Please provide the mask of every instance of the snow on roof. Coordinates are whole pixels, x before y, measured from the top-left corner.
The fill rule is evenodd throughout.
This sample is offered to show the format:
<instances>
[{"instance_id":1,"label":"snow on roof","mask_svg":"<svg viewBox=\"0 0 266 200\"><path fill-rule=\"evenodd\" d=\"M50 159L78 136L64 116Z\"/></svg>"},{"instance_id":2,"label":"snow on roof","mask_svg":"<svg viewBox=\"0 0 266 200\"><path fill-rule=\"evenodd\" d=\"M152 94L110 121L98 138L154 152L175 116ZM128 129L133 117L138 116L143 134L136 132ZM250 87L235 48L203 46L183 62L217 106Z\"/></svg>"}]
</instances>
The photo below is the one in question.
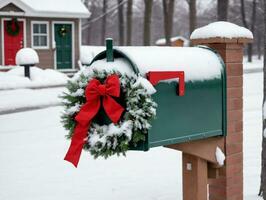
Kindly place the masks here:
<instances>
[{"instance_id":1,"label":"snow on roof","mask_svg":"<svg viewBox=\"0 0 266 200\"><path fill-rule=\"evenodd\" d=\"M150 71L185 71L185 81L197 81L208 80L222 77L221 76L221 72L223 67L220 60L216 54L212 51L207 49L196 47L121 47L116 49L118 49L124 53L139 67L140 73L144 76ZM89 68L94 68L102 70L111 70L115 69L128 74L133 73L128 62L120 58L108 63L104 60L95 61L91 66L85 69L90 70Z\"/></svg>"},{"instance_id":2,"label":"snow on roof","mask_svg":"<svg viewBox=\"0 0 266 200\"><path fill-rule=\"evenodd\" d=\"M188 41L185 37L181 36L176 36L174 37L173 37L170 39L172 43L173 42L177 40L183 40L185 45L186 43L187 45ZM157 45L162 45L166 44L166 39L165 38L161 38L159 39L154 43Z\"/></svg>"},{"instance_id":3,"label":"snow on roof","mask_svg":"<svg viewBox=\"0 0 266 200\"><path fill-rule=\"evenodd\" d=\"M228 38L232 39L233 38L244 38L253 39L253 35L251 31L246 28L242 27L232 23L223 21L221 21L217 22L211 23L207 25L197 29L193 31L190 37L190 39L198 39L213 38L217 37Z\"/></svg>"},{"instance_id":4,"label":"snow on roof","mask_svg":"<svg viewBox=\"0 0 266 200\"><path fill-rule=\"evenodd\" d=\"M25 11L25 16L29 16L48 17L63 17L84 18L88 18L90 15L90 13L83 3L79 0L44 0L46 1L40 0L2 0L2 2L0 2L0 8L5 6L11 3L18 6L19 7L23 10Z\"/></svg>"}]
</instances>

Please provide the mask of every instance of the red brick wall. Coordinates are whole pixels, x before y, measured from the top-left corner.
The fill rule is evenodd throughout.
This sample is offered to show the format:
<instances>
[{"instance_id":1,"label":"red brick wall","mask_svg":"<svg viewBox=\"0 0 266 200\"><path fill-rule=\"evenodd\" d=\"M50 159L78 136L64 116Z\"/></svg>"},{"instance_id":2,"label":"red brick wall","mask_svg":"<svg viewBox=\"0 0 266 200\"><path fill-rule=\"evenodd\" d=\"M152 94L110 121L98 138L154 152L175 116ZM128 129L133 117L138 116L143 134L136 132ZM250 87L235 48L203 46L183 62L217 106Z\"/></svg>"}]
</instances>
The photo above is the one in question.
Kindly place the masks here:
<instances>
[{"instance_id":1,"label":"red brick wall","mask_svg":"<svg viewBox=\"0 0 266 200\"><path fill-rule=\"evenodd\" d=\"M212 48L217 50L225 62L227 74L227 136L225 140L225 148L226 160L225 165L220 171L221 178L216 179L209 179L209 195L210 200L243 200L243 66L242 62L243 56L243 44L226 43L222 44L214 43L209 44L205 44Z\"/></svg>"}]
</instances>

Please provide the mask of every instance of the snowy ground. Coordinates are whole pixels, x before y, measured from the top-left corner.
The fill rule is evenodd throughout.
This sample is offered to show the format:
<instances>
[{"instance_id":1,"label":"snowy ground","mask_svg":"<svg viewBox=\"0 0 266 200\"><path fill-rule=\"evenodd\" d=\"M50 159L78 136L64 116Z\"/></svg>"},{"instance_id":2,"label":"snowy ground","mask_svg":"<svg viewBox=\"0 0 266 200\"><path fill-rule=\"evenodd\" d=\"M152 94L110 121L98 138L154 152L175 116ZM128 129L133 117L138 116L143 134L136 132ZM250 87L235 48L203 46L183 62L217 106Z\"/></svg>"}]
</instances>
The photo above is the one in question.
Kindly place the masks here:
<instances>
[{"instance_id":1,"label":"snowy ground","mask_svg":"<svg viewBox=\"0 0 266 200\"><path fill-rule=\"evenodd\" d=\"M83 152L78 169L73 168L73 166L62 160L65 154L69 144L64 138L65 130L61 127L59 115L62 110L61 106L38 110L4 115L0 115L0 200L56 200L60 199L69 200L79 200L83 199L100 200L110 199L111 200L118 200L122 199L131 200L141 199L142 200L173 200L182 199L181 156L179 152L163 148L155 148L147 152L129 152L126 158L122 157L118 158L116 157L106 160L93 160L88 153ZM260 161L261 141L261 113L262 91L262 73L253 73L244 75L244 176L245 200L254 200L261 199L256 196L259 188Z\"/></svg>"},{"instance_id":2,"label":"snowy ground","mask_svg":"<svg viewBox=\"0 0 266 200\"><path fill-rule=\"evenodd\" d=\"M244 72L248 73L251 72L262 72L263 67L262 63L263 59L263 56L260 60L256 57L258 56L253 56L253 59L251 63L247 62L247 57L244 57Z\"/></svg>"},{"instance_id":3,"label":"snowy ground","mask_svg":"<svg viewBox=\"0 0 266 200\"><path fill-rule=\"evenodd\" d=\"M59 88L37 89L27 89L5 90L0 90L0 114L20 111L39 108L48 107L58 105L60 105L60 102L59 95L62 94L65 89L66 88L59 87Z\"/></svg>"},{"instance_id":4,"label":"snowy ground","mask_svg":"<svg viewBox=\"0 0 266 200\"><path fill-rule=\"evenodd\" d=\"M67 82L68 78L66 75L55 70L50 69L46 69L44 70L40 68L36 67L31 67L30 70L30 79L26 77L24 77L24 68L15 66L15 67L10 70L6 72L0 72L0 90L14 89L23 88L41 88L59 86L64 86Z\"/></svg>"},{"instance_id":5,"label":"snowy ground","mask_svg":"<svg viewBox=\"0 0 266 200\"><path fill-rule=\"evenodd\" d=\"M14 112L46 107L58 105L60 104L60 99L57 97L65 90L63 88L69 79L66 75L57 71L50 69L43 70L43 69L36 67L30 67L31 75L30 79L24 76L24 67L15 67L7 72L0 72L0 114L4 114Z\"/></svg>"},{"instance_id":6,"label":"snowy ground","mask_svg":"<svg viewBox=\"0 0 266 200\"><path fill-rule=\"evenodd\" d=\"M254 200L258 199L257 194L259 189L260 173L260 167L261 161L260 157L261 151L262 127L262 102L263 94L262 96L263 86L263 76L262 72L258 73L252 73L244 75L244 186L245 200Z\"/></svg>"},{"instance_id":7,"label":"snowy ground","mask_svg":"<svg viewBox=\"0 0 266 200\"><path fill-rule=\"evenodd\" d=\"M147 153L139 152L130 152L127 157L114 158L107 160L100 159L95 161L87 153L83 153L80 162L79 168L75 169L72 165L62 160L69 144L64 138L65 132L60 124L59 114L61 110L60 106L41 110L0 116L1 125L0 142L0 187L1 185L0 199L7 200L23 199L27 200L54 199L91 199L95 200L112 199L139 199L140 196L142 200L159 199L178 199L177 197L181 195L181 176L180 153L168 149L160 148L153 149Z\"/></svg>"}]
</instances>

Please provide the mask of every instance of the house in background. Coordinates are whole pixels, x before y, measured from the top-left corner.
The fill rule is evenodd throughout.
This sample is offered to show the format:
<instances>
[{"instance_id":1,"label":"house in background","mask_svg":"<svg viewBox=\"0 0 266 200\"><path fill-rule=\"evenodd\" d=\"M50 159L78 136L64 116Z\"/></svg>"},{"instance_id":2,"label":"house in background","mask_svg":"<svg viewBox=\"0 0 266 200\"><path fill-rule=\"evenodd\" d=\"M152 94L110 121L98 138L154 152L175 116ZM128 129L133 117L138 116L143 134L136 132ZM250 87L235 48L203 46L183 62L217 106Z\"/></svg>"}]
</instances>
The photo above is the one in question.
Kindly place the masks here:
<instances>
[{"instance_id":1,"label":"house in background","mask_svg":"<svg viewBox=\"0 0 266 200\"><path fill-rule=\"evenodd\" d=\"M171 46L180 47L190 46L189 45L189 40L181 36L175 36L177 37L173 37L169 40L171 41ZM158 39L155 44L158 46L166 46L166 42L165 38L160 38L162 39Z\"/></svg>"},{"instance_id":2,"label":"house in background","mask_svg":"<svg viewBox=\"0 0 266 200\"><path fill-rule=\"evenodd\" d=\"M78 65L77 62L79 60L81 43L81 19L90 17L90 13L81 1L82 0L0 0L0 17L1 21L0 26L0 65L0 69L7 69L15 65L15 56L18 50L24 47L29 47L36 50L40 59L39 67L44 68L52 68L66 72L75 71Z\"/></svg>"}]
</instances>

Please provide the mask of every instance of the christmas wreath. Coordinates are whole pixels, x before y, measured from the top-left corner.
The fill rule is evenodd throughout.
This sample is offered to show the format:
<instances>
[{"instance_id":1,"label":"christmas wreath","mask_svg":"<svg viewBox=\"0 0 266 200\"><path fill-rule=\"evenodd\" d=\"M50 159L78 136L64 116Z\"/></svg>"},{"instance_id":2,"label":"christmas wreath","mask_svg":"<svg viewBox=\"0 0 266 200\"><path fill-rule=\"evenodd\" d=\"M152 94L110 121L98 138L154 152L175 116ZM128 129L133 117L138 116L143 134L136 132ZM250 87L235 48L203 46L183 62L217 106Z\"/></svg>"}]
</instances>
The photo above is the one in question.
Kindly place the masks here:
<instances>
[{"instance_id":1,"label":"christmas wreath","mask_svg":"<svg viewBox=\"0 0 266 200\"><path fill-rule=\"evenodd\" d=\"M64 26L60 28L59 30L59 34L62 38L63 37L67 34L67 30L65 26Z\"/></svg>"},{"instance_id":2,"label":"christmas wreath","mask_svg":"<svg viewBox=\"0 0 266 200\"><path fill-rule=\"evenodd\" d=\"M19 24L17 18L12 18L11 20L7 21L6 28L8 34L14 36L18 35L20 30Z\"/></svg>"},{"instance_id":3,"label":"christmas wreath","mask_svg":"<svg viewBox=\"0 0 266 200\"><path fill-rule=\"evenodd\" d=\"M128 150L130 145L136 145L140 141L144 141L150 125L151 120L155 118L156 112L156 104L151 97L151 92L150 88L154 89L150 83L145 78L138 76L133 76L123 75L116 71L109 72L103 71L91 70L90 73L82 73L76 78L69 82L67 86L68 91L62 96L65 109L62 116L62 120L64 127L69 131L67 138L72 139L70 147L66 156L65 160L72 162L76 167L77 165L82 148L89 151L95 158L102 156L106 158L115 154L119 155L124 154Z\"/></svg>"}]
</instances>

